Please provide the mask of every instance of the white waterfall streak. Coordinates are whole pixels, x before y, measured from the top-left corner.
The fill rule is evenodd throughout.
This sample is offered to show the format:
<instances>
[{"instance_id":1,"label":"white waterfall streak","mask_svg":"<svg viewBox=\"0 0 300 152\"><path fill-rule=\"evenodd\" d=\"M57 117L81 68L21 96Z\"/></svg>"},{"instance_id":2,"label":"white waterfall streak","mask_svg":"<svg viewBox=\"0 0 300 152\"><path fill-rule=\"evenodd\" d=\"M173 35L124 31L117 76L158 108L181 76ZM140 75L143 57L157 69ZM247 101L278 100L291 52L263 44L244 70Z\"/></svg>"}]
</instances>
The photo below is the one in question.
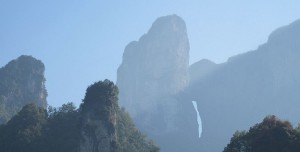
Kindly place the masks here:
<instances>
[{"instance_id":1,"label":"white waterfall streak","mask_svg":"<svg viewBox=\"0 0 300 152\"><path fill-rule=\"evenodd\" d=\"M199 126L198 131L199 129L199 139L201 137L202 131L202 122L197 106L197 102L196 101L192 101L194 107L197 115L197 122Z\"/></svg>"}]
</instances>

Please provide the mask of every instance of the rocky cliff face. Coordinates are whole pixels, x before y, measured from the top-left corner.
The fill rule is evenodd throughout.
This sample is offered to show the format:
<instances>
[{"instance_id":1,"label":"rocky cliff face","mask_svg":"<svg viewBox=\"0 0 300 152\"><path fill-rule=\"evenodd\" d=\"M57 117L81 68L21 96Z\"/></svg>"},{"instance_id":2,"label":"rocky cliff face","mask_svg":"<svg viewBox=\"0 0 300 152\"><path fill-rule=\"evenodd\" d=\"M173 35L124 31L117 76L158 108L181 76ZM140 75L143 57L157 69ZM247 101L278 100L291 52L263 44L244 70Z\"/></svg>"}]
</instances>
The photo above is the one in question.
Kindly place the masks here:
<instances>
[{"instance_id":1,"label":"rocky cliff face","mask_svg":"<svg viewBox=\"0 0 300 152\"><path fill-rule=\"evenodd\" d=\"M256 50L232 57L225 63L217 65L207 60L202 60L188 68L188 42L184 22L177 16L167 16L158 19L152 26L148 33L141 37L139 41L130 43L124 50L123 61L118 70L117 84L121 91L120 97L121 103L132 115L138 127L155 139L164 152L173 151L222 151L236 130L246 129L267 115L273 114L293 122L300 122L296 116L300 115L299 108L300 73L299 69L300 63L300 42L300 20L274 31L270 36L267 43L262 45ZM196 141L197 132L196 115L193 111L191 101L197 101L200 114L202 119L203 130L200 142Z\"/></svg>"},{"instance_id":2,"label":"rocky cliff face","mask_svg":"<svg viewBox=\"0 0 300 152\"><path fill-rule=\"evenodd\" d=\"M282 118L290 120L294 123L300 122L300 118L294 116L300 115L299 109L300 71L299 67L300 63L299 56L300 58L300 22L299 20L289 25L281 28L272 33L269 38L267 43L260 46L257 50L238 55L231 58L225 63L219 66L210 76L191 84L185 92L190 99L185 100L194 100L198 101L198 106L203 122L203 132L200 143L201 147L199 151L207 152L214 151L222 151L230 139L233 133L237 130L247 129L254 124L267 115L273 114Z\"/></svg>"},{"instance_id":3,"label":"rocky cliff face","mask_svg":"<svg viewBox=\"0 0 300 152\"><path fill-rule=\"evenodd\" d=\"M45 88L45 81L44 72L45 68L43 63L41 61L34 58L30 56L24 56L24 55L10 62L2 68L0 70L0 124L6 122L14 115L21 110L23 106L30 103L34 103L41 107L46 108L47 104L46 98L47 96L47 92Z\"/></svg>"},{"instance_id":4,"label":"rocky cliff face","mask_svg":"<svg viewBox=\"0 0 300 152\"><path fill-rule=\"evenodd\" d=\"M80 152L117 152L117 134L116 130L117 120L117 114L118 106L117 102L118 88L111 82L106 79L103 83L101 82L96 83L88 87L85 97L83 101L84 102L81 106L82 114L82 140L80 143Z\"/></svg>"},{"instance_id":5,"label":"rocky cliff face","mask_svg":"<svg viewBox=\"0 0 300 152\"><path fill-rule=\"evenodd\" d=\"M185 88L188 84L189 80L188 65L189 67L189 44L186 30L186 26L183 20L179 16L174 15L159 18L153 23L148 33L144 35L137 41L132 42L126 46L123 56L123 60L118 70L117 77L117 84L120 90L120 102L130 113L137 124L137 126L148 133L154 134L163 133L162 129L167 132L176 129L174 122L174 118L177 112L178 104L174 97L179 92ZM162 126L161 128L153 127L153 123L159 121L162 123L155 123Z\"/></svg>"},{"instance_id":6,"label":"rocky cliff face","mask_svg":"<svg viewBox=\"0 0 300 152\"><path fill-rule=\"evenodd\" d=\"M79 152L84 152L149 152L158 152L159 148L150 140L136 128L127 112L123 109L120 109L118 105L118 89L116 85L112 82L108 80L100 81L88 87L85 97L79 111L81 120L80 124L81 136Z\"/></svg>"}]
</instances>

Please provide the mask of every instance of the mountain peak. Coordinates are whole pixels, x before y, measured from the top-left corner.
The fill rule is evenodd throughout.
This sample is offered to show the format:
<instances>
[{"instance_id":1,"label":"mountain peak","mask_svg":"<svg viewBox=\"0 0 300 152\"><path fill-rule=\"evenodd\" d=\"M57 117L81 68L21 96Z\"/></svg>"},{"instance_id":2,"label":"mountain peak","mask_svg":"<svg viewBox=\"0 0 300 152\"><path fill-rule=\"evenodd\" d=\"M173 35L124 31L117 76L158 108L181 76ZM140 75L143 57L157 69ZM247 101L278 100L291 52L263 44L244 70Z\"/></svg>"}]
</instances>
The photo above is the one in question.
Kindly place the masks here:
<instances>
[{"instance_id":1,"label":"mountain peak","mask_svg":"<svg viewBox=\"0 0 300 152\"><path fill-rule=\"evenodd\" d=\"M268 42L273 43L294 43L294 41L296 41L300 39L300 19L298 20L297 20L288 25L281 27L277 29L271 33L268 39Z\"/></svg>"},{"instance_id":2,"label":"mountain peak","mask_svg":"<svg viewBox=\"0 0 300 152\"><path fill-rule=\"evenodd\" d=\"M178 15L170 15L161 17L155 20L147 34L143 35L139 40L128 44L124 51L122 63L118 69L117 78L117 84L120 90L120 102L130 113L139 128L152 136L153 139L159 139L164 134L166 134L178 129L177 123L174 119L178 113L178 109L172 107L180 107L178 102L174 96L188 85L189 79L189 73L188 69L189 65L189 42L185 23ZM158 142L159 145L164 145L164 141ZM155 128L151 125L156 123ZM159 123L154 122L159 119Z\"/></svg>"},{"instance_id":3,"label":"mountain peak","mask_svg":"<svg viewBox=\"0 0 300 152\"><path fill-rule=\"evenodd\" d=\"M160 17L153 23L148 33L142 36L139 41L129 43L124 51L122 64L120 66L118 70L117 83L121 91L120 94L121 103L129 110L130 114L134 117L136 116L135 112L139 108L141 112L148 111L145 109L156 108L157 104L152 102L158 98L156 94L173 94L179 91L188 84L189 49L189 45L188 38L184 21L178 15L170 15L168 16ZM146 100L145 96L150 96ZM155 82L159 80L162 82Z\"/></svg>"},{"instance_id":4,"label":"mountain peak","mask_svg":"<svg viewBox=\"0 0 300 152\"><path fill-rule=\"evenodd\" d=\"M159 32L166 33L168 31L179 32L186 31L186 26L184 20L180 17L176 15L167 15L169 16L164 16L157 19L155 21L150 29L148 33L152 33L152 32L156 33Z\"/></svg>"},{"instance_id":5,"label":"mountain peak","mask_svg":"<svg viewBox=\"0 0 300 152\"><path fill-rule=\"evenodd\" d=\"M218 67L218 65L212 61L211 61L207 59L203 59L191 65L189 69L191 82L197 81L205 77L212 72Z\"/></svg>"},{"instance_id":6,"label":"mountain peak","mask_svg":"<svg viewBox=\"0 0 300 152\"><path fill-rule=\"evenodd\" d=\"M45 86L45 81L44 72L45 68L43 63L39 60L36 59L31 56L22 55L16 59L11 61L7 64L4 67L0 68L0 104L6 105L0 110L6 111L0 115L0 124L4 123L10 119L14 115L25 105L29 103L34 103L41 107L46 108L47 104L46 98L47 96L47 92Z\"/></svg>"}]
</instances>

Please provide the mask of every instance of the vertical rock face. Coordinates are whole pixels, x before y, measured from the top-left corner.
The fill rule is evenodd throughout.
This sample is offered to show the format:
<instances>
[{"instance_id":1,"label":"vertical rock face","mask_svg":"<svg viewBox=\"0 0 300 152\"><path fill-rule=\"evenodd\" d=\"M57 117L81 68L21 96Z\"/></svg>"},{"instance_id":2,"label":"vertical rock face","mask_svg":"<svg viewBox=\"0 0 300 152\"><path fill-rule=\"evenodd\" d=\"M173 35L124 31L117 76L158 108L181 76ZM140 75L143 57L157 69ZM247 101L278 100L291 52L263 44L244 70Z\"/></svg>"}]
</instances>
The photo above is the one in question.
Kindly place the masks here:
<instances>
[{"instance_id":1,"label":"vertical rock face","mask_svg":"<svg viewBox=\"0 0 300 152\"><path fill-rule=\"evenodd\" d=\"M123 109L120 109L118 105L118 89L116 85L112 82L108 80L100 81L88 87L85 97L79 111L81 116L80 121L81 137L79 151L82 152L158 152L159 148L149 139L136 128L127 112Z\"/></svg>"},{"instance_id":2,"label":"vertical rock face","mask_svg":"<svg viewBox=\"0 0 300 152\"><path fill-rule=\"evenodd\" d=\"M34 58L30 56L24 56L24 55L8 63L7 65L0 69L0 124L7 122L11 117L21 110L24 105L31 103L33 103L41 107L46 108L47 104L46 98L47 96L47 92L45 88L45 81L44 72L45 68L43 63L41 61Z\"/></svg>"},{"instance_id":3,"label":"vertical rock face","mask_svg":"<svg viewBox=\"0 0 300 152\"><path fill-rule=\"evenodd\" d=\"M80 152L117 152L117 133L116 129L117 117L117 112L118 106L117 102L118 88L110 81L106 80L102 82L101 81L94 84L88 87L85 97L83 101L84 102L81 106L82 114L82 132L81 134L83 139L80 143Z\"/></svg>"},{"instance_id":4,"label":"vertical rock face","mask_svg":"<svg viewBox=\"0 0 300 152\"><path fill-rule=\"evenodd\" d=\"M181 18L175 15L172 15L159 18L153 23L148 33L144 35L137 41L131 42L125 49L122 63L118 69L117 78L117 84L120 90L120 102L129 112L140 128L148 133L162 132L162 128L154 127L152 123L155 121L162 121L161 125L165 128L166 131L174 129L174 115L176 114L177 102L173 97L173 96L187 86L189 81L189 75L188 71L189 61L189 45L185 23Z\"/></svg>"},{"instance_id":5,"label":"vertical rock face","mask_svg":"<svg viewBox=\"0 0 300 152\"><path fill-rule=\"evenodd\" d=\"M220 66L206 78L190 84L189 88L185 91L191 99L198 101L198 106L203 122L203 133L201 139L199 151L207 152L214 151L221 151L229 142L232 135L236 130L243 130L247 129L252 125L258 122L267 115L275 115L291 121L295 124L300 122L299 117L294 117L300 115L299 107L300 105L299 101L300 97L299 91L300 89L300 50L300 20L289 25L275 30L270 36L267 43L263 44L256 50L252 51L232 57L228 61Z\"/></svg>"}]
</instances>

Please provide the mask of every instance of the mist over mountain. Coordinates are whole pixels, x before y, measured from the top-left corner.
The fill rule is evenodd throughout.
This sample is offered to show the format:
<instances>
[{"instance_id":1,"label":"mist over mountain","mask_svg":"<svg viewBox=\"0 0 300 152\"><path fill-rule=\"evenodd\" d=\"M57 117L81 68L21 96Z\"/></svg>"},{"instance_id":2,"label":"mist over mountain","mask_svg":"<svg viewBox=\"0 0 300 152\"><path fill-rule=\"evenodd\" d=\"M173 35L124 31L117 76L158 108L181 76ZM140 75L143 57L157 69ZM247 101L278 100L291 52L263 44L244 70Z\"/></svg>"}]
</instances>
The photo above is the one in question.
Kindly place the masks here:
<instances>
[{"instance_id":1,"label":"mist over mountain","mask_svg":"<svg viewBox=\"0 0 300 152\"><path fill-rule=\"evenodd\" d=\"M132 116L137 126L154 140L158 144L162 151L170 151L174 152L178 151L191 151L197 146L198 138L197 132L198 130L196 114L191 101L181 101L181 97L177 95L184 90L188 86L190 78L189 75L189 43L185 23L178 15L169 15L157 19L152 25L148 33L144 35L137 41L132 42L126 46L123 56L123 60L118 70L117 79L117 84L120 89L120 104L126 108ZM197 73L191 73L197 77Z\"/></svg>"},{"instance_id":2,"label":"mist over mountain","mask_svg":"<svg viewBox=\"0 0 300 152\"><path fill-rule=\"evenodd\" d=\"M71 102L58 108L49 107L48 111L44 110L47 105L44 72L45 68L42 62L30 56L21 56L0 69L0 125L0 150L5 151L58 151L105 151L109 152L124 151L136 152L143 151L159 151L159 146L162 152L207 152L222 151L230 140L234 132L238 130L245 130L268 115L275 115L283 119L288 119L294 124L299 123L300 75L300 20L275 30L269 37L267 42L254 50L228 58L227 62L220 64L204 59L189 66L189 42L185 22L178 15L169 15L157 19L152 25L148 32L139 39L128 44L124 51L122 63L117 72L117 88L112 81L106 80L97 82L88 87L85 98L78 110ZM274 127L266 130L263 139L269 139L269 130L276 138L276 124L284 128L284 135L295 130L291 125L278 120L273 117L265 118ZM258 134L250 135L252 128L245 134L240 134L241 139L253 142L259 136L259 128L265 128L269 123L260 123L254 131ZM203 130L200 140L198 134L197 114L191 102L196 100L201 117ZM227 151L235 147L239 140L234 140L228 146ZM122 108L118 105L118 87L120 91L119 97ZM150 140L142 132L143 132L157 143L158 147ZM288 134L289 139L294 134Z\"/></svg>"},{"instance_id":3,"label":"mist over mountain","mask_svg":"<svg viewBox=\"0 0 300 152\"><path fill-rule=\"evenodd\" d=\"M47 92L45 86L45 81L44 72L45 68L43 63L39 60L32 57L23 55L16 59L11 61L6 65L0 69L0 124L6 123L9 119L21 110L23 106L30 103L34 103L40 107L46 108L47 104L46 98L47 96Z\"/></svg>"},{"instance_id":4,"label":"mist over mountain","mask_svg":"<svg viewBox=\"0 0 300 152\"><path fill-rule=\"evenodd\" d=\"M120 89L120 102L130 113L139 128L144 131L157 142L163 152L176 151L202 151L206 152L217 151L222 151L236 130L246 129L266 116L271 114L296 122L300 122L295 116L300 114L298 108L300 96L298 92L300 88L300 72L299 68L300 64L300 42L300 20L289 25L275 30L270 36L267 43L259 46L257 50L251 51L229 58L227 62L221 64L217 64L205 59L188 66L188 56L189 49L185 26L182 19L175 15L158 18L153 24L150 30L137 42L131 42L125 49L123 56L123 61L118 70L117 84ZM191 101L197 101L199 110L202 120L203 130L201 140L197 139L198 132L195 111L192 107Z\"/></svg>"},{"instance_id":5,"label":"mist over mountain","mask_svg":"<svg viewBox=\"0 0 300 152\"><path fill-rule=\"evenodd\" d=\"M191 84L200 79L205 79L205 77L209 77L209 74L216 70L218 68L218 64L215 63L211 61L206 59L203 59L197 62L192 64L189 68L190 82Z\"/></svg>"},{"instance_id":6,"label":"mist over mountain","mask_svg":"<svg viewBox=\"0 0 300 152\"><path fill-rule=\"evenodd\" d=\"M198 101L198 106L203 123L203 132L201 140L201 147L200 151L221 151L224 147L230 138L232 133L241 129L247 129L253 124L266 116L272 114L290 120L294 123L299 122L300 120L297 116L300 115L299 106L299 102L300 96L299 92L300 86L300 59L299 61L300 53L300 20L289 25L275 30L270 36L267 43L259 46L257 50L238 55L230 58L227 62L220 65L216 70L211 73L209 77L199 79L188 87L185 92L190 99Z\"/></svg>"},{"instance_id":7,"label":"mist over mountain","mask_svg":"<svg viewBox=\"0 0 300 152\"><path fill-rule=\"evenodd\" d=\"M172 97L188 85L189 77L188 69L189 63L189 44L184 21L179 17L175 15L158 18L153 24L148 33L144 35L137 41L132 42L126 46L123 56L123 61L118 70L117 79L117 84L120 89L120 102L130 113L136 121L137 125L155 134L160 134L162 128L155 128L151 127L157 114L159 113L163 123L161 127L167 132L176 128L173 121L174 116L177 112L178 102Z\"/></svg>"}]
</instances>

